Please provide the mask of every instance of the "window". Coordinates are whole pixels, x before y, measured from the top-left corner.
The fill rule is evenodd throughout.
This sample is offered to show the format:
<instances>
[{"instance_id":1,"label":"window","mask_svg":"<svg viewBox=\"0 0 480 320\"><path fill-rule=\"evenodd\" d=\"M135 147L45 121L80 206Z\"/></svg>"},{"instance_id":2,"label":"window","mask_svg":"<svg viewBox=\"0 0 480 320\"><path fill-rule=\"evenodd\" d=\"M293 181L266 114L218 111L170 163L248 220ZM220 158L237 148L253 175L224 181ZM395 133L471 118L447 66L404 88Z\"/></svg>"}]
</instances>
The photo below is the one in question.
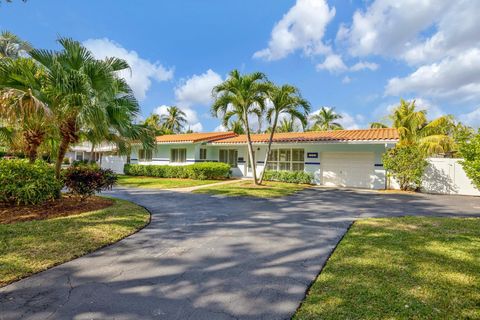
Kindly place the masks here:
<instances>
[{"instance_id":1,"label":"window","mask_svg":"<svg viewBox=\"0 0 480 320\"><path fill-rule=\"evenodd\" d=\"M140 149L139 152L139 161L141 162L152 161L152 150Z\"/></svg>"},{"instance_id":2,"label":"window","mask_svg":"<svg viewBox=\"0 0 480 320\"><path fill-rule=\"evenodd\" d=\"M220 149L219 152L219 161L222 162L230 164L232 167L236 167L237 165L237 163L238 151L234 149Z\"/></svg>"},{"instance_id":3,"label":"window","mask_svg":"<svg viewBox=\"0 0 480 320\"><path fill-rule=\"evenodd\" d=\"M170 162L181 163L186 162L186 149L171 149L171 153Z\"/></svg>"},{"instance_id":4,"label":"window","mask_svg":"<svg viewBox=\"0 0 480 320\"><path fill-rule=\"evenodd\" d=\"M304 171L304 149L272 149L267 162L267 170L273 170L278 171L282 170L293 171Z\"/></svg>"},{"instance_id":5,"label":"window","mask_svg":"<svg viewBox=\"0 0 480 320\"><path fill-rule=\"evenodd\" d=\"M83 152L79 153L76 153L76 159L74 160L79 161L83 161Z\"/></svg>"},{"instance_id":6,"label":"window","mask_svg":"<svg viewBox=\"0 0 480 320\"><path fill-rule=\"evenodd\" d=\"M207 158L207 149L203 148L201 148L200 151L200 160L206 160Z\"/></svg>"}]
</instances>

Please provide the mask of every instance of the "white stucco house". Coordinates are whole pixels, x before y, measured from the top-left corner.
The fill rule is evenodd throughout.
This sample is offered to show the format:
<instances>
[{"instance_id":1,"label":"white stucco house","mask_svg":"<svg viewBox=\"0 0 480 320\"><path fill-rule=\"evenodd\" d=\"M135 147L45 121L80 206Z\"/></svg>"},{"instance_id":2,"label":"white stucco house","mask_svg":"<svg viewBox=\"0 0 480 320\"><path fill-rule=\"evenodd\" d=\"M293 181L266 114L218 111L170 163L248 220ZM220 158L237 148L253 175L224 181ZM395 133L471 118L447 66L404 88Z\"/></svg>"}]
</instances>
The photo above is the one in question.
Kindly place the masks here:
<instances>
[{"instance_id":1,"label":"white stucco house","mask_svg":"<svg viewBox=\"0 0 480 320\"><path fill-rule=\"evenodd\" d=\"M386 177L381 158L387 149L393 147L399 140L397 129L382 128L380 129L345 130L306 132L278 133L274 135L271 155L267 166L267 170L282 170L303 171L312 173L315 181L319 185L366 188L373 189L384 189L386 185ZM210 133L198 133L167 135L157 137L155 150L142 150L141 147L134 148L130 157L130 162L147 165L187 165L197 162L214 161L229 163L232 167L232 175L239 177L252 177L252 165L249 160L246 135L238 135L232 132L214 132ZM257 171L262 171L268 142L269 134L252 134L251 138L253 142Z\"/></svg>"}]
</instances>

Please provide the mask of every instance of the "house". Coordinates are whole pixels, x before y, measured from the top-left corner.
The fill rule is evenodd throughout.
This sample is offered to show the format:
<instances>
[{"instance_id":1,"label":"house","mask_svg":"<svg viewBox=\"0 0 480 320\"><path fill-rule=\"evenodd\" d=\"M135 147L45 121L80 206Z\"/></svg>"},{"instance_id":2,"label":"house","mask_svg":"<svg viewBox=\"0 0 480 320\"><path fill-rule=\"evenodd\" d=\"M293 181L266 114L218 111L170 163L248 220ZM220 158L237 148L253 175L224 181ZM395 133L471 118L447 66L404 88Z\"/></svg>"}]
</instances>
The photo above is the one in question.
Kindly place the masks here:
<instances>
[{"instance_id":1,"label":"house","mask_svg":"<svg viewBox=\"0 0 480 320\"><path fill-rule=\"evenodd\" d=\"M381 158L387 149L393 147L399 141L398 130L390 128L380 128L378 129L346 130L303 132L279 133L274 135L271 152L267 166L267 170L284 170L309 172L313 174L315 183L328 186L337 186L376 189L384 189L386 185L386 177ZM229 163L232 167L232 175L239 177L252 177L252 165L249 160L246 135L238 135L232 132L213 132L211 133L197 133L166 135L156 137L156 146L154 150L144 150L139 147L133 149L130 158L131 163L150 165L186 165L198 162L214 161ZM255 163L258 172L264 169L264 161L269 138L269 134L251 134L254 149Z\"/></svg>"}]
</instances>

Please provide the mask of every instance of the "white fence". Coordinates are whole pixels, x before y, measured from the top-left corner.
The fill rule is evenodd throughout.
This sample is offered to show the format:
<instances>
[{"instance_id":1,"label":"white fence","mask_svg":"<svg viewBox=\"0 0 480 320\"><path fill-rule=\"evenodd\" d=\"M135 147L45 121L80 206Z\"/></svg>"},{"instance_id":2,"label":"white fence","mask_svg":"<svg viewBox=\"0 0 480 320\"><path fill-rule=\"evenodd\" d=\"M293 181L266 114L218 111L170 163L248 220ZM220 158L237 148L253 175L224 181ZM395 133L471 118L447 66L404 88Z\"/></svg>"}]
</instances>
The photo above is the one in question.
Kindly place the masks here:
<instances>
[{"instance_id":1,"label":"white fence","mask_svg":"<svg viewBox=\"0 0 480 320\"><path fill-rule=\"evenodd\" d=\"M102 155L101 163L101 167L105 169L110 169L117 173L122 174L123 174L124 165L127 161L126 156L110 155Z\"/></svg>"},{"instance_id":2,"label":"white fence","mask_svg":"<svg viewBox=\"0 0 480 320\"><path fill-rule=\"evenodd\" d=\"M439 158L428 158L429 164L424 174L422 186L422 191L427 193L446 194L471 195L480 196L480 191L474 187L470 180L466 175L460 162L463 159Z\"/></svg>"}]
</instances>

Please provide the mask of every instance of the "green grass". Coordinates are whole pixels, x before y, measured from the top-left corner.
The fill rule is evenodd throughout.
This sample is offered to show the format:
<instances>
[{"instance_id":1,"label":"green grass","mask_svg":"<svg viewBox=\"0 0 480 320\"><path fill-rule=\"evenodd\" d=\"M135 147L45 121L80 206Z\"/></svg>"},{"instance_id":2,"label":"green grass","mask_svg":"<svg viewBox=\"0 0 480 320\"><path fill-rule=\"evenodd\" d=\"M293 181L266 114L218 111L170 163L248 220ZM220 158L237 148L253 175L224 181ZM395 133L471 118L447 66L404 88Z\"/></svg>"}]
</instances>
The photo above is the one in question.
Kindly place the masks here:
<instances>
[{"instance_id":1,"label":"green grass","mask_svg":"<svg viewBox=\"0 0 480 320\"><path fill-rule=\"evenodd\" d=\"M133 233L147 224L150 218L149 213L143 208L127 201L114 199L114 205L101 210L65 217L43 220L0 225L0 287L19 279L91 252L101 247L115 242Z\"/></svg>"},{"instance_id":2,"label":"green grass","mask_svg":"<svg viewBox=\"0 0 480 320\"><path fill-rule=\"evenodd\" d=\"M404 217L406 218L372 219L357 221L341 242L310 290L305 300L293 319L480 319L480 219Z\"/></svg>"},{"instance_id":3,"label":"green grass","mask_svg":"<svg viewBox=\"0 0 480 320\"><path fill-rule=\"evenodd\" d=\"M168 189L175 188L182 188L200 186L219 182L222 180L200 180L184 179L162 178L150 177L136 176L132 176L118 175L118 184L122 186L148 188Z\"/></svg>"},{"instance_id":4,"label":"green grass","mask_svg":"<svg viewBox=\"0 0 480 320\"><path fill-rule=\"evenodd\" d=\"M306 188L310 185L302 185L279 182L264 181L261 186L255 186L252 181L246 180L235 183L207 187L193 191L193 192L197 193L218 194L228 196L245 196L265 198L278 197L289 195Z\"/></svg>"}]
</instances>

